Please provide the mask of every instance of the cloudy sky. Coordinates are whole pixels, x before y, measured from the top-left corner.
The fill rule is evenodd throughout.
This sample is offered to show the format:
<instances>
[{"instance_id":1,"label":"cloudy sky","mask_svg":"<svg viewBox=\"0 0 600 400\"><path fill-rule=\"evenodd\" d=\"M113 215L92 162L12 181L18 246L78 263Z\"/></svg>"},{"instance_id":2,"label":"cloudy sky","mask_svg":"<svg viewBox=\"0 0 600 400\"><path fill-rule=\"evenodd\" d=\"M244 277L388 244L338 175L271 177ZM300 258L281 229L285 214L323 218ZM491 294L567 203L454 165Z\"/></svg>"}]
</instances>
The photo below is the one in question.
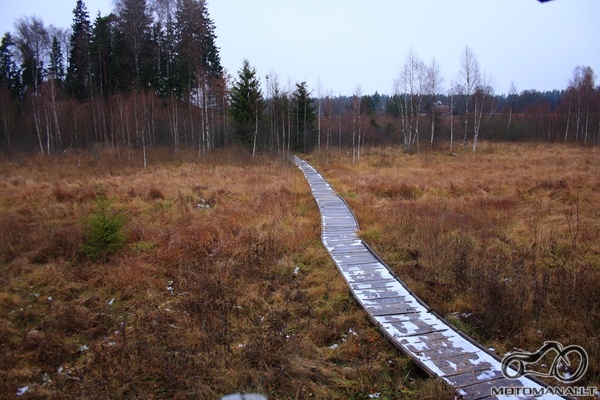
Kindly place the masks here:
<instances>
[{"instance_id":1,"label":"cloudy sky","mask_svg":"<svg viewBox=\"0 0 600 400\"><path fill-rule=\"evenodd\" d=\"M216 25L222 64L234 76L246 57L264 80L266 74L277 75L282 86L305 80L315 91L319 86L323 94L352 94L360 86L362 94L391 93L394 80L411 49L428 64L434 57L440 66L446 85L457 76L462 52L468 45L479 60L480 67L493 81L496 93L507 93L512 81L519 92L528 89L548 90L565 88L576 65L588 65L600 74L600 22L600 0L555 0L543 4L533 0L359 0L208 0L209 11ZM0 31L14 31L13 22L21 16L37 15L47 24L63 27L70 27L75 0L0 0ZM99 12L106 14L112 10L112 0L86 0L86 4L92 18Z\"/></svg>"}]
</instances>

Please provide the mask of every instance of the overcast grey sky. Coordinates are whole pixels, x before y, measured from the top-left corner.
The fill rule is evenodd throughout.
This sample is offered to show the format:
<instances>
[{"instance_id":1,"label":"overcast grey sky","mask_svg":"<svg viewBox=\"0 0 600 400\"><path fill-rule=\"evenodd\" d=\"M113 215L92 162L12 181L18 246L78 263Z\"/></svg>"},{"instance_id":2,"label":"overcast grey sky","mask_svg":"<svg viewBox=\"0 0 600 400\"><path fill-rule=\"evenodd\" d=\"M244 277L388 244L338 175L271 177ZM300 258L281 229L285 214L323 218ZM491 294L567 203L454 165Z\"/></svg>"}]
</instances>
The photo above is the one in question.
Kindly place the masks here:
<instances>
[{"instance_id":1,"label":"overcast grey sky","mask_svg":"<svg viewBox=\"0 0 600 400\"><path fill-rule=\"evenodd\" d=\"M507 93L513 81L519 92L526 89L550 90L565 89L576 65L588 65L600 74L600 0L556 0L543 4L535 0L330 0L208 0L209 13L215 22L223 66L235 76L245 57L256 68L262 80L268 74L276 73L282 85L305 81L316 91L319 82L323 94L352 94L359 84L363 94L391 93L393 84L410 48L428 64L434 56L440 66L446 84L457 76L464 47L469 46L477 57L481 68L492 78L496 93ZM37 15L47 24L63 27L70 26L76 0L0 0L0 31L14 31L13 22L21 16ZM99 10L103 15L112 10L111 0L86 0L92 20Z\"/></svg>"}]
</instances>

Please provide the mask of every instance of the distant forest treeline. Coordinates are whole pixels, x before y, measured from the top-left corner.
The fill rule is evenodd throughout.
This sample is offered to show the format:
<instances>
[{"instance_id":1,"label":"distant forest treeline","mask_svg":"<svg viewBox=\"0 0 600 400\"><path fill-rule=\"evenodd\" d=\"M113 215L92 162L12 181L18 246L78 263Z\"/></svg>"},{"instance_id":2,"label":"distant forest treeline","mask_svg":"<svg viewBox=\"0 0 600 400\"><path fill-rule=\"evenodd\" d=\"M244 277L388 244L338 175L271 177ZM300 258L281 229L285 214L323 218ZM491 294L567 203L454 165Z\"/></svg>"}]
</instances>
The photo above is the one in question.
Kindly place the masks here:
<instances>
[{"instance_id":1,"label":"distant forest treeline","mask_svg":"<svg viewBox=\"0 0 600 400\"><path fill-rule=\"evenodd\" d=\"M508 95L496 95L469 48L465 48L459 76L442 90L442 79L435 61L426 66L411 50L397 78L393 95L363 95L359 89L349 96L314 95L304 82L283 88L274 74L266 77L267 90L264 94L256 71L246 59L234 80L221 66L214 25L205 0L116 0L113 13L105 16L98 14L92 22L83 1L76 0L71 29L46 26L40 18L28 17L16 21L14 33L5 32L0 47L0 151L35 151L47 154L101 147L117 148L130 156L133 150L162 145L176 152L193 149L201 156L213 148L234 144L247 146L254 151L271 151L283 154L290 151L307 151L323 147L351 147L358 158L365 144L398 144L413 152L425 147L477 146L478 140L573 142L596 146L600 141L600 88L595 86L595 75L590 67L576 66L567 89L547 92L529 90L518 93L513 87Z\"/></svg>"}]
</instances>

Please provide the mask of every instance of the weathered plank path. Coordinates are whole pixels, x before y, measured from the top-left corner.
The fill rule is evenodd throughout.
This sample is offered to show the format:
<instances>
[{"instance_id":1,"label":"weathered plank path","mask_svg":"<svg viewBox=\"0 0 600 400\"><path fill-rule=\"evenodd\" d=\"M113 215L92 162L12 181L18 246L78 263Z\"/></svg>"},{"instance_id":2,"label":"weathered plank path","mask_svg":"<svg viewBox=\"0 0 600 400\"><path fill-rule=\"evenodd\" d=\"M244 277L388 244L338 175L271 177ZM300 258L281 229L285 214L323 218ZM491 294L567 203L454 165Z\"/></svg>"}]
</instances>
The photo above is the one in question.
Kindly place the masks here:
<instances>
[{"instance_id":1,"label":"weathered plank path","mask_svg":"<svg viewBox=\"0 0 600 400\"><path fill-rule=\"evenodd\" d=\"M466 400L487 398L518 399L534 398L529 396L491 396L492 388L507 387L512 388L521 387L539 390L543 388L540 384L526 377L510 380L504 377L501 371L501 362L467 336L460 333L435 314L407 288L358 236L358 224L353 213L322 176L304 160L294 157L293 161L304 173L320 211L322 220L322 241L350 288L354 296L366 311L369 317L392 343L415 361L431 376L438 376L456 389L457 395ZM558 396L549 395L535 398L552 399L562 399Z\"/></svg>"}]
</instances>

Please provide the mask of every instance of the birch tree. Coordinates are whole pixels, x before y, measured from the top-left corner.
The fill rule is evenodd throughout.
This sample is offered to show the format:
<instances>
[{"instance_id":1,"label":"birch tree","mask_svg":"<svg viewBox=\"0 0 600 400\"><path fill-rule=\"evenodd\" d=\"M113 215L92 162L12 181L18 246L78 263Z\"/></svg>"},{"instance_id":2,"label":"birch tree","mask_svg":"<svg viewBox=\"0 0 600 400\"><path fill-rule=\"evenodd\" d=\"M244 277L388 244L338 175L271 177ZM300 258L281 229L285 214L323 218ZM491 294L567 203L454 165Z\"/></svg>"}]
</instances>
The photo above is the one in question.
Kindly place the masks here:
<instances>
[{"instance_id":1,"label":"birch tree","mask_svg":"<svg viewBox=\"0 0 600 400\"><path fill-rule=\"evenodd\" d=\"M352 136L352 140L353 162L357 162L360 157L361 139L361 117L362 93L360 85L358 85L355 90L353 97L353 115Z\"/></svg>"},{"instance_id":2,"label":"birch tree","mask_svg":"<svg viewBox=\"0 0 600 400\"><path fill-rule=\"evenodd\" d=\"M435 103L435 96L440 93L442 89L441 87L443 80L440 70L439 65L434 58L431 63L426 70L426 91L429 97L430 103L431 105L430 108L431 119L430 144L432 148L434 143L434 138L437 116L437 107Z\"/></svg>"},{"instance_id":3,"label":"birch tree","mask_svg":"<svg viewBox=\"0 0 600 400\"><path fill-rule=\"evenodd\" d=\"M474 119L473 130L473 139L472 150L474 153L477 149L480 133L483 122L484 111L488 108L491 116L494 110L493 103L493 91L490 79L484 74L481 78L479 83L475 89L473 115Z\"/></svg>"},{"instance_id":4,"label":"birch tree","mask_svg":"<svg viewBox=\"0 0 600 400\"><path fill-rule=\"evenodd\" d=\"M458 89L455 83L451 81L449 85L448 95L450 103L450 152L452 153L453 149L454 135L454 127L455 99Z\"/></svg>"},{"instance_id":5,"label":"birch tree","mask_svg":"<svg viewBox=\"0 0 600 400\"><path fill-rule=\"evenodd\" d=\"M573 72L573 77L570 81L568 90L575 108L575 125L576 131L575 142L579 141L580 136L583 136L583 142L587 144L590 121L590 105L594 91L595 85L595 75L591 66L577 66ZM569 105L569 113L571 108Z\"/></svg>"},{"instance_id":6,"label":"birch tree","mask_svg":"<svg viewBox=\"0 0 600 400\"><path fill-rule=\"evenodd\" d=\"M426 90L426 69L422 60L411 50L408 54L405 63L402 68L398 78L394 83L395 98L397 99L401 118L401 126L403 134L405 151L411 152L415 150L419 151L419 137L420 115Z\"/></svg>"},{"instance_id":7,"label":"birch tree","mask_svg":"<svg viewBox=\"0 0 600 400\"><path fill-rule=\"evenodd\" d=\"M466 47L464 52L461 58L461 62L458 80L459 95L461 96L464 103L463 126L463 150L466 151L469 131L469 123L474 105L474 97L480 82L480 74L478 61L470 48Z\"/></svg>"},{"instance_id":8,"label":"birch tree","mask_svg":"<svg viewBox=\"0 0 600 400\"><path fill-rule=\"evenodd\" d=\"M321 129L322 103L322 99L323 95L322 90L322 83L320 77L317 83L317 92L318 100L317 119L318 117L317 126L317 147L320 151L321 145Z\"/></svg>"},{"instance_id":9,"label":"birch tree","mask_svg":"<svg viewBox=\"0 0 600 400\"><path fill-rule=\"evenodd\" d=\"M513 82L511 82L510 88L508 93L507 100L508 105L509 109L509 115L506 132L508 136L508 133L509 135L511 125L513 112L514 102L517 94L517 90Z\"/></svg>"},{"instance_id":10,"label":"birch tree","mask_svg":"<svg viewBox=\"0 0 600 400\"><path fill-rule=\"evenodd\" d=\"M40 90L44 75L44 68L45 56L48 51L50 43L48 33L42 21L35 17L27 17L20 19L17 23L17 36L15 40L21 61L23 83L31 100L33 119L41 154L45 154L42 138L42 122L41 107L42 109Z\"/></svg>"}]
</instances>

